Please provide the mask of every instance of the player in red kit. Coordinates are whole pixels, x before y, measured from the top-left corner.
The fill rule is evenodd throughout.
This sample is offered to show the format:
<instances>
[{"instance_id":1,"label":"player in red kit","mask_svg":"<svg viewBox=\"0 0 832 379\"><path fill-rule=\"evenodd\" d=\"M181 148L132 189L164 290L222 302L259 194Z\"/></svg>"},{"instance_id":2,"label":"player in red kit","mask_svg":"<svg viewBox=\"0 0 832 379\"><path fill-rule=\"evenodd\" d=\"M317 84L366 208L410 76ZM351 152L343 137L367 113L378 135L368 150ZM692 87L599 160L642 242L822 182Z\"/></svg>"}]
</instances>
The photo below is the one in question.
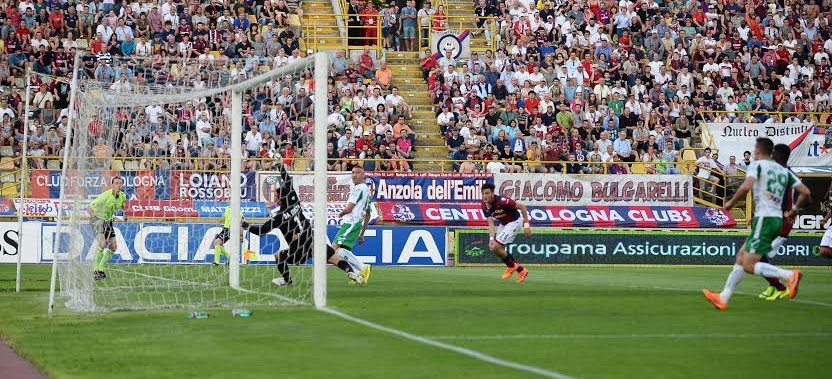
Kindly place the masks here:
<instances>
[{"instance_id":1,"label":"player in red kit","mask_svg":"<svg viewBox=\"0 0 832 379\"><path fill-rule=\"evenodd\" d=\"M785 243L792 229L797 213L803 205L799 203L798 190L791 185L787 185L785 194L782 204L782 208L784 217L782 230L780 235L771 242L772 250L761 258L761 262L768 262L776 257L779 250ZM758 297L763 299L770 300L784 299L788 297L789 290L777 277L764 277L769 285ZM788 163L791 151L788 145L782 144L778 144L774 146L772 153L772 159L784 167L790 170ZM810 194L807 191L806 196L804 201L808 200ZM794 197L798 197L797 203ZM805 192L809 189L803 189Z\"/></svg>"},{"instance_id":2,"label":"player in red kit","mask_svg":"<svg viewBox=\"0 0 832 379\"><path fill-rule=\"evenodd\" d=\"M486 183L481 188L483 200L482 209L488 219L489 235L489 247L504 263L507 267L501 278L506 279L510 278L514 272L518 272L517 283L523 282L528 274L528 270L521 266L506 249L507 245L513 242L516 235L522 227L526 237L531 236L531 231L528 212L526 206L506 197L495 195L495 185ZM495 221L500 225L495 227Z\"/></svg>"}]
</instances>

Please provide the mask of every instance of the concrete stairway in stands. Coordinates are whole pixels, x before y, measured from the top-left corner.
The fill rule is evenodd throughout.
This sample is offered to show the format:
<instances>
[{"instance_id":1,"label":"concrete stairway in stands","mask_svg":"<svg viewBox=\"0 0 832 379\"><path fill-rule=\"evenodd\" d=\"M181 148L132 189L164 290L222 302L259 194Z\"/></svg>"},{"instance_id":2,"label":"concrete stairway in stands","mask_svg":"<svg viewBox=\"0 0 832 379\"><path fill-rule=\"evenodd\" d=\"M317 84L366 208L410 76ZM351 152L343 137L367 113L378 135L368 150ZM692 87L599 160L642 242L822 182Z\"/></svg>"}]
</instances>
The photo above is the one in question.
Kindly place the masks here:
<instances>
[{"instance_id":1,"label":"concrete stairway in stands","mask_svg":"<svg viewBox=\"0 0 832 379\"><path fill-rule=\"evenodd\" d=\"M452 171L451 163L442 160L447 160L447 150L445 146L445 141L436 123L436 117L432 109L432 104L428 92L427 83L422 77L418 64L419 52L395 52L391 51L386 53L386 60L393 73L393 84L398 87L401 94L409 104L413 107L411 125L416 136L414 171Z\"/></svg>"},{"instance_id":2,"label":"concrete stairway in stands","mask_svg":"<svg viewBox=\"0 0 832 379\"><path fill-rule=\"evenodd\" d=\"M341 47L339 30L337 22L333 14L335 13L330 0L304 0L302 6L304 15L301 19L301 32L302 38L300 39L301 49L304 54L308 49L329 50L333 50ZM309 27L309 25L314 25L314 27Z\"/></svg>"}]
</instances>

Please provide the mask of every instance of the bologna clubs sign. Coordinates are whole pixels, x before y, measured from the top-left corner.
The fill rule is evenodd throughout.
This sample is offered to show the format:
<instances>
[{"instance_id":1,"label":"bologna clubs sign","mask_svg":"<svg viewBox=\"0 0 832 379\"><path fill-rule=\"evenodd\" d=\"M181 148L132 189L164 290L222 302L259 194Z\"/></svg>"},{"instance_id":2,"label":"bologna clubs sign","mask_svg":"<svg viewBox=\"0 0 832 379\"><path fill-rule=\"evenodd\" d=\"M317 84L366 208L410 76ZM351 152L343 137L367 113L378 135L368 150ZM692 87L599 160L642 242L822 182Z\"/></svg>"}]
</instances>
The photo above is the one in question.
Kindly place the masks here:
<instances>
[{"instance_id":1,"label":"bologna clubs sign","mask_svg":"<svg viewBox=\"0 0 832 379\"><path fill-rule=\"evenodd\" d=\"M703 207L631 206L568 206L528 206L532 226L561 227L631 227L654 228L711 228L730 227L736 225L736 221L727 213L720 209ZM413 204L379 202L383 221L406 224L421 225L465 226L486 226L487 220L478 203L442 204L425 203Z\"/></svg>"},{"instance_id":2,"label":"bologna clubs sign","mask_svg":"<svg viewBox=\"0 0 832 379\"><path fill-rule=\"evenodd\" d=\"M614 206L693 206L692 178L687 175L562 175L540 174L495 174L495 183L498 193L528 205L546 206L551 205L591 205Z\"/></svg>"},{"instance_id":3,"label":"bologna clubs sign","mask_svg":"<svg viewBox=\"0 0 832 379\"><path fill-rule=\"evenodd\" d=\"M493 178L489 176L481 176L469 174L447 173L372 173L370 177L374 184L374 200L379 201L404 202L469 202L481 200L481 186L486 183L493 183Z\"/></svg>"}]
</instances>

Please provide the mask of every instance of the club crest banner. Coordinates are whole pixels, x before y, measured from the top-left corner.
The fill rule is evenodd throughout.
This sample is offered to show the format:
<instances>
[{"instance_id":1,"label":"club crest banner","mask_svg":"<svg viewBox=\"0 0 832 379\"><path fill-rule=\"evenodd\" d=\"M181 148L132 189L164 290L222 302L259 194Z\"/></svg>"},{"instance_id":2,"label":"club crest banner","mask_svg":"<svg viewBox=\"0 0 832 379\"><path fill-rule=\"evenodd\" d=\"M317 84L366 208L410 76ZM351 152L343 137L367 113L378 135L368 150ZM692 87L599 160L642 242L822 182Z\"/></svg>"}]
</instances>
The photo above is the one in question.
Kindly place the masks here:
<instances>
[{"instance_id":1,"label":"club crest banner","mask_svg":"<svg viewBox=\"0 0 832 379\"><path fill-rule=\"evenodd\" d=\"M436 59L440 58L444 56L445 52L450 51L451 53L451 57L457 60L464 59L466 60L470 58L471 49L470 48L470 42L471 40L469 31L447 30L445 31L432 31L432 43L433 51L436 52Z\"/></svg>"}]
</instances>

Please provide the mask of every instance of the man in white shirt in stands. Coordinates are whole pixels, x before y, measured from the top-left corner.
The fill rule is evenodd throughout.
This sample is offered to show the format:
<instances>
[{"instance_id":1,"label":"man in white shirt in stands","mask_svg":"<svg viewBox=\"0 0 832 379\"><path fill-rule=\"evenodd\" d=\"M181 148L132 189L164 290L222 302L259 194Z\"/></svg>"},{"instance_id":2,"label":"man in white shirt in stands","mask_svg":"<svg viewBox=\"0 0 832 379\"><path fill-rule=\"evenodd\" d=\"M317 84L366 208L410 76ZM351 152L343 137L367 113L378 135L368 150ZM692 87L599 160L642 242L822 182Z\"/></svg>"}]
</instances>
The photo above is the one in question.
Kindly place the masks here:
<instances>
[{"instance_id":1,"label":"man in white shirt in stands","mask_svg":"<svg viewBox=\"0 0 832 379\"><path fill-rule=\"evenodd\" d=\"M200 119L196 123L195 127L200 146L205 146L208 142L212 140L211 133L211 125L208 116L207 111L200 114Z\"/></svg>"},{"instance_id":2,"label":"man in white shirt in stands","mask_svg":"<svg viewBox=\"0 0 832 379\"><path fill-rule=\"evenodd\" d=\"M262 135L259 131L258 125L251 125L251 129L248 133L247 131L244 141L246 145L246 150L248 153L248 157L256 157L259 150L263 141Z\"/></svg>"}]
</instances>

